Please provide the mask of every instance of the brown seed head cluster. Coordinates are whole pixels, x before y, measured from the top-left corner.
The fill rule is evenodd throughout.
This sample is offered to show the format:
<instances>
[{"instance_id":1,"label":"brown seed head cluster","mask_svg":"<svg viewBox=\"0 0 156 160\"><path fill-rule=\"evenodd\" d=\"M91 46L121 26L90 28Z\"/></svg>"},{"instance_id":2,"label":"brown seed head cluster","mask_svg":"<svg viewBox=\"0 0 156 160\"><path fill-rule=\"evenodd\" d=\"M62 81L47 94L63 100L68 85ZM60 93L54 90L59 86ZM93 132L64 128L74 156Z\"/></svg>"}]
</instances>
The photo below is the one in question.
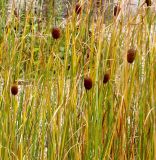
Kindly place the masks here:
<instances>
[{"instance_id":1,"label":"brown seed head cluster","mask_svg":"<svg viewBox=\"0 0 156 160\"><path fill-rule=\"evenodd\" d=\"M128 50L127 55L127 59L128 63L133 63L134 60L136 56L136 50L132 48Z\"/></svg>"},{"instance_id":2,"label":"brown seed head cluster","mask_svg":"<svg viewBox=\"0 0 156 160\"><path fill-rule=\"evenodd\" d=\"M11 92L13 96L14 94L14 96L18 94L18 86L15 84L14 83L11 87Z\"/></svg>"},{"instance_id":3,"label":"brown seed head cluster","mask_svg":"<svg viewBox=\"0 0 156 160\"><path fill-rule=\"evenodd\" d=\"M58 27L54 27L53 29L52 27L52 37L55 39L59 39L61 35L61 31L60 30Z\"/></svg>"},{"instance_id":4,"label":"brown seed head cluster","mask_svg":"<svg viewBox=\"0 0 156 160\"><path fill-rule=\"evenodd\" d=\"M88 33L90 38L91 36L92 38L92 31L90 29Z\"/></svg>"},{"instance_id":5,"label":"brown seed head cluster","mask_svg":"<svg viewBox=\"0 0 156 160\"><path fill-rule=\"evenodd\" d=\"M146 6L151 6L152 4L151 0L145 0L145 3L148 5Z\"/></svg>"},{"instance_id":6,"label":"brown seed head cluster","mask_svg":"<svg viewBox=\"0 0 156 160\"><path fill-rule=\"evenodd\" d=\"M18 17L18 13L16 8L14 11L15 18L16 17Z\"/></svg>"},{"instance_id":7,"label":"brown seed head cluster","mask_svg":"<svg viewBox=\"0 0 156 160\"><path fill-rule=\"evenodd\" d=\"M101 5L101 0L96 0L96 6L98 9Z\"/></svg>"},{"instance_id":8,"label":"brown seed head cluster","mask_svg":"<svg viewBox=\"0 0 156 160\"><path fill-rule=\"evenodd\" d=\"M84 86L86 90L90 90L92 87L92 79L88 77L84 78Z\"/></svg>"},{"instance_id":9,"label":"brown seed head cluster","mask_svg":"<svg viewBox=\"0 0 156 160\"><path fill-rule=\"evenodd\" d=\"M111 74L108 73L104 74L103 83L105 84L109 81L110 77L110 75Z\"/></svg>"},{"instance_id":10,"label":"brown seed head cluster","mask_svg":"<svg viewBox=\"0 0 156 160\"><path fill-rule=\"evenodd\" d=\"M115 17L118 16L119 13L121 9L119 5L116 5L114 8L114 15Z\"/></svg>"},{"instance_id":11,"label":"brown seed head cluster","mask_svg":"<svg viewBox=\"0 0 156 160\"><path fill-rule=\"evenodd\" d=\"M77 15L80 14L82 9L80 4L78 2L75 7L75 12Z\"/></svg>"}]
</instances>

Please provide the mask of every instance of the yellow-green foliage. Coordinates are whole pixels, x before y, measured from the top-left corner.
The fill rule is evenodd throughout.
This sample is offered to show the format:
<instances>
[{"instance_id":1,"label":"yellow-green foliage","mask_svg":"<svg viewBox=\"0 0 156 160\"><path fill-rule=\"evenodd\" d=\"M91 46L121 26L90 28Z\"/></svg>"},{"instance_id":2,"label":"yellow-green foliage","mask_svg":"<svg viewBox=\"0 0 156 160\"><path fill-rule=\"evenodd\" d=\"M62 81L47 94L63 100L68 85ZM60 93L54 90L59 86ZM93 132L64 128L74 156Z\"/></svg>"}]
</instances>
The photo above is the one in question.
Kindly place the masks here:
<instances>
[{"instance_id":1,"label":"yellow-green foliage","mask_svg":"<svg viewBox=\"0 0 156 160\"><path fill-rule=\"evenodd\" d=\"M64 23L58 16L56 12L46 21L30 12L23 15L12 15L12 21L5 25L5 10L3 9L0 25L1 30L0 35L0 159L5 160L9 159L30 160L40 159L47 160L84 160L115 159L126 160L134 159L149 160L156 159L156 86L156 35L154 26L156 22L156 16L151 12L150 7L141 6L136 15L125 19L121 14L109 20L109 24L104 21L103 14L99 14L98 19L95 21L92 15L92 5L84 6L82 2L80 14L75 14L75 5L72 6L71 13ZM127 62L127 56L129 48L135 50L135 56L132 55L131 63ZM18 84L18 93L12 95L11 87ZM57 27L55 35L58 38L53 38L52 31L52 27ZM88 77L87 82L89 86L84 86L84 78ZM54 10L55 6L51 9Z\"/></svg>"}]
</instances>

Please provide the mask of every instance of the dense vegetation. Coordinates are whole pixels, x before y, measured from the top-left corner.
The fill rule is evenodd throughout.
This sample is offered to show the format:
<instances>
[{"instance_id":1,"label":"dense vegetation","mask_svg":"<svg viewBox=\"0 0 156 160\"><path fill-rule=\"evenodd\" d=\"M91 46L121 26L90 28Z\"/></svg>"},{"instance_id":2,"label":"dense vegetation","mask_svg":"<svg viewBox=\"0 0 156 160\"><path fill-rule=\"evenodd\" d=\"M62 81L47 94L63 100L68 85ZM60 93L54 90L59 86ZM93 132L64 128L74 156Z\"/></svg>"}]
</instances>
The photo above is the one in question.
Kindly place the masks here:
<instances>
[{"instance_id":1,"label":"dense vegetation","mask_svg":"<svg viewBox=\"0 0 156 160\"><path fill-rule=\"evenodd\" d=\"M48 18L44 18L39 14L29 11L19 14L14 10L11 11L12 17L8 23L6 20L6 4L1 1L0 36L0 159L5 160L9 159L30 160L40 159L59 160L75 160L124 159L130 160L131 159L151 160L156 159L156 97L156 38L155 29L156 15L150 10L151 6L146 4L139 7L136 14L125 18L121 9L118 5L110 17L105 22L104 9L100 10L100 3L96 14L98 14L97 19L93 16L93 7L92 3L85 4L83 3L73 4L70 9L69 16L64 20L59 16L62 9L55 8L55 5L50 5L54 8L48 13Z\"/></svg>"}]
</instances>

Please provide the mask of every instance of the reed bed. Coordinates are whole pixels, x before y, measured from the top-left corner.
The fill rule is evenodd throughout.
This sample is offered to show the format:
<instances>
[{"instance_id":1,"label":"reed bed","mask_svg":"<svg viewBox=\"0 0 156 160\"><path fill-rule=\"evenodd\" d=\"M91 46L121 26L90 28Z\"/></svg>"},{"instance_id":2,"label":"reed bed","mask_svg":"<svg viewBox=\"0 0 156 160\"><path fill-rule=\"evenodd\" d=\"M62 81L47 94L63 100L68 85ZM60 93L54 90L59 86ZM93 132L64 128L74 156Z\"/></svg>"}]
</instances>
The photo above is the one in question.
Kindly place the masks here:
<instances>
[{"instance_id":1,"label":"reed bed","mask_svg":"<svg viewBox=\"0 0 156 160\"><path fill-rule=\"evenodd\" d=\"M100 8L98 11L99 16L95 21L92 15L92 2L86 6L82 3L71 6L71 13L66 19L65 25L61 19L57 16L57 12L51 13L47 21L36 15L31 11L27 12L23 15L17 15L12 10L12 19L6 26L5 6L5 2L2 6L0 24L0 102L0 159L5 160L9 159L16 160L36 160L41 159L46 160L96 160L123 159L128 160L132 159L151 160L156 159L156 97L155 99L156 91L156 35L155 30L156 16L151 11L149 6L144 5L139 8L135 16L131 16L125 19L121 12L119 15L114 15L107 23L100 12ZM52 8L55 12L55 4Z\"/></svg>"}]
</instances>

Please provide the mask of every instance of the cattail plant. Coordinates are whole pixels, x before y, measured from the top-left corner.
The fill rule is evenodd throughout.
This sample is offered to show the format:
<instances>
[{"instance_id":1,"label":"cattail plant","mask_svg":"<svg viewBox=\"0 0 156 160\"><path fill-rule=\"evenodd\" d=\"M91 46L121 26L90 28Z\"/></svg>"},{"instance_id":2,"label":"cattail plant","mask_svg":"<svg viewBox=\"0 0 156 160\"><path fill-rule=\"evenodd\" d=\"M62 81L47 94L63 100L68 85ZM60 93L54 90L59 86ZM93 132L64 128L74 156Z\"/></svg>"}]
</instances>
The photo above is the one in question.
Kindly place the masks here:
<instances>
[{"instance_id":1,"label":"cattail plant","mask_svg":"<svg viewBox=\"0 0 156 160\"><path fill-rule=\"evenodd\" d=\"M52 37L55 39L59 39L61 35L61 31L60 30L58 27L54 27L53 29L52 27Z\"/></svg>"},{"instance_id":2,"label":"cattail plant","mask_svg":"<svg viewBox=\"0 0 156 160\"><path fill-rule=\"evenodd\" d=\"M116 5L114 8L114 15L115 17L118 16L119 13L121 9L119 5Z\"/></svg>"},{"instance_id":3,"label":"cattail plant","mask_svg":"<svg viewBox=\"0 0 156 160\"><path fill-rule=\"evenodd\" d=\"M108 73L104 74L103 83L105 84L109 81L110 77L110 75L111 74Z\"/></svg>"},{"instance_id":4,"label":"cattail plant","mask_svg":"<svg viewBox=\"0 0 156 160\"><path fill-rule=\"evenodd\" d=\"M85 77L84 80L84 86L86 90L90 90L92 87L92 79L89 77Z\"/></svg>"},{"instance_id":5,"label":"cattail plant","mask_svg":"<svg viewBox=\"0 0 156 160\"><path fill-rule=\"evenodd\" d=\"M18 94L18 86L15 84L14 83L11 87L11 92L13 96L14 94L14 96Z\"/></svg>"},{"instance_id":6,"label":"cattail plant","mask_svg":"<svg viewBox=\"0 0 156 160\"><path fill-rule=\"evenodd\" d=\"M0 101L0 160L15 159L74 159L92 159L96 160L101 159L147 159L156 160L155 120L155 104L156 100L155 96L156 92L155 87L156 74L155 59L155 42L156 36L154 32L155 19L155 13L149 12L151 8L147 7L147 13L140 6L134 17L126 13L124 4L129 5L128 0L113 6L114 0L105 1L107 0L79 1L75 4L72 0L54 1L43 0L41 4L38 0L7 0L7 3L12 2L26 1L26 5L30 1L32 2L31 8L26 13L22 10L22 6L13 13L14 9L20 5L11 5L10 16L11 21L7 22L9 15L5 14L7 6L2 0L0 2L0 13L1 17L0 24L1 30L0 37ZM67 6L68 11L74 14L64 19L62 16L63 8ZM150 6L154 4L154 0L149 1L144 0L143 6ZM37 1L39 4L39 11L37 7L37 15L33 10L33 4ZM15 33L14 26L19 27ZM124 52L124 62L123 59L123 50ZM120 18L120 12L123 12Z\"/></svg>"},{"instance_id":7,"label":"cattail plant","mask_svg":"<svg viewBox=\"0 0 156 160\"><path fill-rule=\"evenodd\" d=\"M75 7L75 12L78 16L80 14L82 9L80 4L78 2Z\"/></svg>"},{"instance_id":8,"label":"cattail plant","mask_svg":"<svg viewBox=\"0 0 156 160\"><path fill-rule=\"evenodd\" d=\"M152 4L151 0L145 0L145 3L148 5L146 6L151 6Z\"/></svg>"},{"instance_id":9,"label":"cattail plant","mask_svg":"<svg viewBox=\"0 0 156 160\"><path fill-rule=\"evenodd\" d=\"M127 55L127 59L128 63L133 63L134 60L136 56L136 50L132 48L128 50Z\"/></svg>"}]
</instances>

